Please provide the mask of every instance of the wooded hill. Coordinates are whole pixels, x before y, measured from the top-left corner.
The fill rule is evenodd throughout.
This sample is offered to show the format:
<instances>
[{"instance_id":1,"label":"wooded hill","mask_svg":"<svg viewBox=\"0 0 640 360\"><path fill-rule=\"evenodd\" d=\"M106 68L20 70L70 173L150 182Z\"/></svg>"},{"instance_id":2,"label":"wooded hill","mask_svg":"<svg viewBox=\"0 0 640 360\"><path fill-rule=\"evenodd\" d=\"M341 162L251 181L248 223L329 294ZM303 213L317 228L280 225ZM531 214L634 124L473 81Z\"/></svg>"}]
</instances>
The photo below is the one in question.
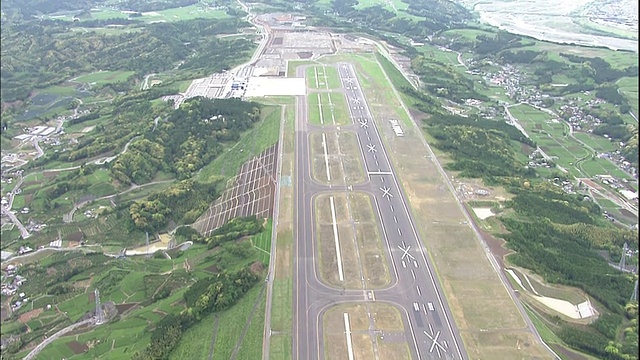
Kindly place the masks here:
<instances>
[{"instance_id":1,"label":"wooded hill","mask_svg":"<svg viewBox=\"0 0 640 360\"><path fill-rule=\"evenodd\" d=\"M56 20L29 21L21 24L4 24L1 36L2 48L2 62L0 99L3 103L27 99L34 90L61 83L79 75L102 70L125 70L134 71L137 78L142 79L145 74L156 73L175 68L180 62L180 70L196 70L203 75L221 71L230 68L236 61L252 51L255 46L251 40L242 38L220 39L215 35L238 32L239 27L249 26L246 22L236 19L196 20L167 23L146 24L131 22L129 26L136 31L123 31L113 35L100 34L93 31L72 31L72 29L90 25L83 23L75 23Z\"/></svg>"}]
</instances>

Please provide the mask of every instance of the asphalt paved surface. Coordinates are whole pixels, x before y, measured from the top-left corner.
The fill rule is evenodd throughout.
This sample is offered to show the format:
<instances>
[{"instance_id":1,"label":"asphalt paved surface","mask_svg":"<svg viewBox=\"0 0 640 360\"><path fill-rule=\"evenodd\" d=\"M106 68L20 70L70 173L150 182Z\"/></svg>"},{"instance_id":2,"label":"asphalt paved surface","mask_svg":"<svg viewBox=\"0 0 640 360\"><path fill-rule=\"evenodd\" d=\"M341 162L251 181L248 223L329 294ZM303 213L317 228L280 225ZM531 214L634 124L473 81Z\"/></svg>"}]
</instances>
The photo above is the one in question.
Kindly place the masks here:
<instances>
[{"instance_id":1,"label":"asphalt paved surface","mask_svg":"<svg viewBox=\"0 0 640 360\"><path fill-rule=\"evenodd\" d=\"M314 132L323 132L326 128L310 125L308 121L308 108L306 96L296 98L295 191L294 204L295 224L293 355L293 359L324 359L322 314L333 305L342 302L384 301L400 308L404 321L406 338L413 359L462 359L467 357L436 278L420 241L407 205L376 127L392 126L387 119L377 119L375 124L351 64L343 63L338 68L344 91L353 125L340 127L354 131L357 135L367 179L366 183L349 186L332 186L320 184L311 178L311 155L308 136ZM375 211L382 229L383 245L386 251L392 282L387 288L380 290L334 288L323 283L318 275L314 218L313 197L320 193L327 192L359 191L371 194ZM298 76L304 76L305 67L298 67Z\"/></svg>"}]
</instances>

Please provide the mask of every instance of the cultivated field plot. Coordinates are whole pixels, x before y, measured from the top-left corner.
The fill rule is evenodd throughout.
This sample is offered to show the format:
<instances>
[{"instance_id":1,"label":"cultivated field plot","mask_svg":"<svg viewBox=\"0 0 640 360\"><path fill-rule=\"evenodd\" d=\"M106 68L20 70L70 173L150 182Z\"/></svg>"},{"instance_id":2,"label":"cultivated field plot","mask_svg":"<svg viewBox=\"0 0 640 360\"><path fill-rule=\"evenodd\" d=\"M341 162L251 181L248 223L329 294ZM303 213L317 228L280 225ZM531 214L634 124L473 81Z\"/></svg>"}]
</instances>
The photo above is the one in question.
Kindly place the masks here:
<instances>
[{"instance_id":1,"label":"cultivated field plot","mask_svg":"<svg viewBox=\"0 0 640 360\"><path fill-rule=\"evenodd\" d=\"M312 66L307 68L306 71L307 87L314 89L326 89L324 90L332 89L336 89L341 88L341 82L336 68L332 66L318 65L320 66Z\"/></svg>"},{"instance_id":2,"label":"cultivated field plot","mask_svg":"<svg viewBox=\"0 0 640 360\"><path fill-rule=\"evenodd\" d=\"M553 118L548 114L532 107L527 105L522 104L510 108L511 114L516 117L531 139L535 141L546 154L552 157L557 164L565 168L576 177L592 177L596 175L609 174L621 178L630 178L630 176L617 168L616 166L607 160L599 158L591 159L593 154L580 143L568 135L569 131L567 126L564 122Z\"/></svg>"},{"instance_id":3,"label":"cultivated field plot","mask_svg":"<svg viewBox=\"0 0 640 360\"><path fill-rule=\"evenodd\" d=\"M313 179L324 184L337 185L351 185L364 182L365 178L360 151L355 133L348 131L330 131L319 133L313 133L310 135L312 168L312 174Z\"/></svg>"},{"instance_id":4,"label":"cultivated field plot","mask_svg":"<svg viewBox=\"0 0 640 360\"><path fill-rule=\"evenodd\" d=\"M191 226L204 236L208 236L213 231L221 226L229 220L236 217L255 215L259 218L268 218L272 217L277 172L277 154L278 144L276 143L258 156L243 164L238 175L228 181L226 189L220 198L216 200L210 208Z\"/></svg>"},{"instance_id":5,"label":"cultivated field plot","mask_svg":"<svg viewBox=\"0 0 640 360\"><path fill-rule=\"evenodd\" d=\"M308 120L311 124L318 125L347 125L352 123L351 119L349 115L344 94L340 93L323 92L319 93L312 93L308 95L308 100L309 116Z\"/></svg>"},{"instance_id":6,"label":"cultivated field plot","mask_svg":"<svg viewBox=\"0 0 640 360\"><path fill-rule=\"evenodd\" d=\"M360 303L349 303L333 306L324 313L322 321L323 326L325 359L338 359L349 358L348 336L351 341L351 347L354 359L407 359L411 358L405 335L403 321L399 310L391 305L378 302L364 302Z\"/></svg>"},{"instance_id":7,"label":"cultivated field plot","mask_svg":"<svg viewBox=\"0 0 640 360\"><path fill-rule=\"evenodd\" d=\"M383 245L369 194L357 193L348 193L324 194L317 197L314 202L316 241L318 247L320 274L321 280L330 285L343 288L358 289L365 289L382 288L390 283L390 278L387 259L383 251Z\"/></svg>"}]
</instances>

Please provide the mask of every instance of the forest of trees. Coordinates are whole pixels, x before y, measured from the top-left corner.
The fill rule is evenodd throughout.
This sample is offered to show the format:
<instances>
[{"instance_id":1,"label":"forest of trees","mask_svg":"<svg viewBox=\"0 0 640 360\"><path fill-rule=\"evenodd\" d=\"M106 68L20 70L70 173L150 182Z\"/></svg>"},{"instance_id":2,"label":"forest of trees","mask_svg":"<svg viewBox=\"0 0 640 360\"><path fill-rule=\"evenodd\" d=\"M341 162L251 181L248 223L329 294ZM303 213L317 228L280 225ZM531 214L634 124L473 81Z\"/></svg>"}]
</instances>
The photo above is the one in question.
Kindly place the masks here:
<instances>
[{"instance_id":1,"label":"forest of trees","mask_svg":"<svg viewBox=\"0 0 640 360\"><path fill-rule=\"evenodd\" d=\"M144 138L131 143L127 152L118 157L111 167L111 171L114 178L124 183L146 183L160 170L173 173L179 179L187 179L216 157L222 150L224 143L237 141L241 133L251 128L260 118L261 105L254 102L247 102L236 98L215 100L199 97L187 100L180 108L170 112L165 121L160 122L156 128L145 132Z\"/></svg>"},{"instance_id":2,"label":"forest of trees","mask_svg":"<svg viewBox=\"0 0 640 360\"><path fill-rule=\"evenodd\" d=\"M259 281L260 277L251 272L247 267L233 273L221 273L209 278L203 279L190 286L183 297L187 305L187 309L178 314L169 314L162 319L151 333L151 341L145 350L137 353L132 358L136 360L150 360L167 359L171 352L180 341L185 331L198 322L208 314L226 309L234 304Z\"/></svg>"},{"instance_id":3,"label":"forest of trees","mask_svg":"<svg viewBox=\"0 0 640 360\"><path fill-rule=\"evenodd\" d=\"M220 267L220 271L213 276L201 279L189 287L183 297L187 308L178 314L170 314L164 317L151 332L151 342L146 349L133 355L134 360L149 360L166 359L177 345L181 339L185 331L211 313L221 311L232 306L255 285L260 281L261 274L250 271L250 266L245 266L238 270L230 270L218 259L232 257L236 260L226 264L235 266L237 262L249 258L254 251L249 242L234 243L242 236L236 233L237 228L249 224L257 222L256 217L230 220L233 225L217 229L217 235L224 237L228 246L224 246L211 256L217 260L215 265ZM264 229L260 224L260 231Z\"/></svg>"},{"instance_id":4,"label":"forest of trees","mask_svg":"<svg viewBox=\"0 0 640 360\"><path fill-rule=\"evenodd\" d=\"M1 37L3 50L2 69L0 76L3 85L0 94L1 103L27 99L33 90L61 83L75 76L100 70L133 70L140 79L147 73L156 73L173 68L182 60L181 69L193 69L207 74L227 69L239 59L250 53L256 47L251 40L242 38L220 39L215 35L227 33L236 33L240 27L248 26L245 22L234 18L210 20L202 19L165 23L131 25L138 26L138 31L123 32L118 35L99 34L95 32L70 31L72 28L85 25L59 20L30 21L20 24L4 25Z\"/></svg>"},{"instance_id":5,"label":"forest of trees","mask_svg":"<svg viewBox=\"0 0 640 360\"><path fill-rule=\"evenodd\" d=\"M472 98L482 100L488 100L487 96L479 93L475 90L474 81L448 66L427 56L421 55L417 55L412 59L411 66L414 73L425 83L424 90L427 90L429 94L450 100L457 103L462 103L467 99Z\"/></svg>"},{"instance_id":6,"label":"forest of trees","mask_svg":"<svg viewBox=\"0 0 640 360\"><path fill-rule=\"evenodd\" d=\"M440 113L423 120L423 127L437 140L436 147L451 154L453 162L447 164L447 168L461 172L460 176L484 178L489 181L494 177L516 176L535 177L535 171L516 158L516 148L511 144L513 140L532 147L536 145L514 127L502 121L497 121L474 117L465 117Z\"/></svg>"},{"instance_id":7,"label":"forest of trees","mask_svg":"<svg viewBox=\"0 0 640 360\"><path fill-rule=\"evenodd\" d=\"M236 217L212 232L204 241L208 244L209 248L213 248L229 241L245 236L256 234L264 230L264 226L262 224L262 219L257 219L256 216L250 216L246 217Z\"/></svg>"}]
</instances>

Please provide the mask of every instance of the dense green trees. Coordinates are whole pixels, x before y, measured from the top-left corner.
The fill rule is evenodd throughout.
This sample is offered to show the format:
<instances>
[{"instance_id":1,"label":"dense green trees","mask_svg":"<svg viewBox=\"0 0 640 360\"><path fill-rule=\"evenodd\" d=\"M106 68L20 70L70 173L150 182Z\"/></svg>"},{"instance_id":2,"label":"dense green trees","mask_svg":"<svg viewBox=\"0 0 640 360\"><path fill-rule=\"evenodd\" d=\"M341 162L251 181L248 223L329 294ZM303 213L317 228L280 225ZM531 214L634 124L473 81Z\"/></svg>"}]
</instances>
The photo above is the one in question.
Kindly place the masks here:
<instances>
[{"instance_id":1,"label":"dense green trees","mask_svg":"<svg viewBox=\"0 0 640 360\"><path fill-rule=\"evenodd\" d=\"M166 116L166 120L159 122L155 130L150 129L143 134L144 138L131 142L126 153L120 155L112 164L111 171L114 178L123 183L145 183L152 179L159 170L174 173L179 180L189 178L218 155L222 151L223 143L238 140L241 133L249 129L260 117L261 104L234 99L224 99L214 100L202 98L194 98L185 102L179 109L170 111ZM116 133L123 131L126 126L116 131ZM92 147L99 145L94 140ZM152 118L153 113L146 116Z\"/></svg>"},{"instance_id":2,"label":"dense green trees","mask_svg":"<svg viewBox=\"0 0 640 360\"><path fill-rule=\"evenodd\" d=\"M580 64L584 74L594 79L595 82L599 84L614 82L620 78L626 76L638 76L638 66L630 66L622 70L612 68L610 64L605 60L599 57L589 58L570 54L562 53L559 55L574 63Z\"/></svg>"},{"instance_id":3,"label":"dense green trees","mask_svg":"<svg viewBox=\"0 0 640 360\"><path fill-rule=\"evenodd\" d=\"M521 191L518 195L507 204L519 213L535 218L541 217L546 218L556 223L563 224L574 224L578 223L589 224L593 224L594 222L587 207L581 207L576 200L564 194L547 191L543 192ZM591 202L582 201L582 205L593 205ZM599 214L599 209L597 209L595 214Z\"/></svg>"},{"instance_id":4,"label":"dense green trees","mask_svg":"<svg viewBox=\"0 0 640 360\"><path fill-rule=\"evenodd\" d=\"M479 177L483 178L518 175L525 175L529 173L524 164L517 160L514 152L511 148L510 142L503 132L480 129L468 126L448 126L444 127L429 127L429 132L439 142L435 145L440 149L451 153L454 161L446 166L452 170L461 171L461 176L468 177ZM531 175L536 173L531 171Z\"/></svg>"},{"instance_id":5,"label":"dense green trees","mask_svg":"<svg viewBox=\"0 0 640 360\"><path fill-rule=\"evenodd\" d=\"M106 35L93 32L72 32L72 28L86 25L71 22L44 20L37 22L31 21L18 25L4 26L1 36L3 51L3 66L0 76L3 85L0 94L2 103L18 100L25 100L35 88L42 88L68 80L75 76L100 70L133 70L140 79L144 74L172 69L181 61L183 69L198 69L207 74L229 68L240 57L245 56L256 46L248 39L225 40L214 36L223 33L233 33L247 24L237 19L223 19L213 20L197 19L189 21L140 25L139 31L123 32L116 35Z\"/></svg>"},{"instance_id":6,"label":"dense green trees","mask_svg":"<svg viewBox=\"0 0 640 360\"><path fill-rule=\"evenodd\" d=\"M257 219L256 216L249 216L247 217L239 217L232 219L218 229L214 230L210 236L205 239L210 248L218 246L222 244L239 238L245 236L256 234L264 230L261 219Z\"/></svg>"},{"instance_id":7,"label":"dense green trees","mask_svg":"<svg viewBox=\"0 0 640 360\"><path fill-rule=\"evenodd\" d=\"M633 289L633 282L625 275L607 264L606 260L594 251L588 242L581 238L557 231L549 221L543 219L531 222L518 221L505 218L501 220L510 233L503 236L507 241L509 247L517 252L508 258L513 263L533 270L544 277L546 281L578 287L582 289L613 312L618 314L622 313L629 296Z\"/></svg>"},{"instance_id":8,"label":"dense green trees","mask_svg":"<svg viewBox=\"0 0 640 360\"><path fill-rule=\"evenodd\" d=\"M152 194L146 199L137 201L130 205L129 212L134 227L144 231L153 231L158 230L165 226L170 220L177 223L193 222L197 216L187 216L188 214L193 213L198 215L205 211L212 201L217 197L217 193L215 189L216 184L205 184L189 179L177 183L164 191Z\"/></svg>"},{"instance_id":9,"label":"dense green trees","mask_svg":"<svg viewBox=\"0 0 640 360\"><path fill-rule=\"evenodd\" d=\"M210 313L223 310L231 306L260 280L259 276L245 268L234 273L222 273L212 277L200 280L190 286L183 296L188 308L177 315L170 314L161 320L153 331L150 345L143 351L134 355L134 360L149 360L166 359L180 340L187 329Z\"/></svg>"},{"instance_id":10,"label":"dense green trees","mask_svg":"<svg viewBox=\"0 0 640 360\"><path fill-rule=\"evenodd\" d=\"M535 146L535 144L514 127L503 122L474 117L465 117L454 115L437 113L422 121L427 131L437 140L436 147L451 154L454 161L446 166L450 169L461 172L461 176L470 177L478 177L488 179L494 177L515 176L534 177L536 171L526 168L526 164L517 159L512 141L517 141L530 146Z\"/></svg>"},{"instance_id":11,"label":"dense green trees","mask_svg":"<svg viewBox=\"0 0 640 360\"><path fill-rule=\"evenodd\" d=\"M519 47L523 47L522 37L503 31L499 31L496 35L492 37L485 35L477 35L473 50L477 54L481 55L498 54L501 50Z\"/></svg>"}]
</instances>

